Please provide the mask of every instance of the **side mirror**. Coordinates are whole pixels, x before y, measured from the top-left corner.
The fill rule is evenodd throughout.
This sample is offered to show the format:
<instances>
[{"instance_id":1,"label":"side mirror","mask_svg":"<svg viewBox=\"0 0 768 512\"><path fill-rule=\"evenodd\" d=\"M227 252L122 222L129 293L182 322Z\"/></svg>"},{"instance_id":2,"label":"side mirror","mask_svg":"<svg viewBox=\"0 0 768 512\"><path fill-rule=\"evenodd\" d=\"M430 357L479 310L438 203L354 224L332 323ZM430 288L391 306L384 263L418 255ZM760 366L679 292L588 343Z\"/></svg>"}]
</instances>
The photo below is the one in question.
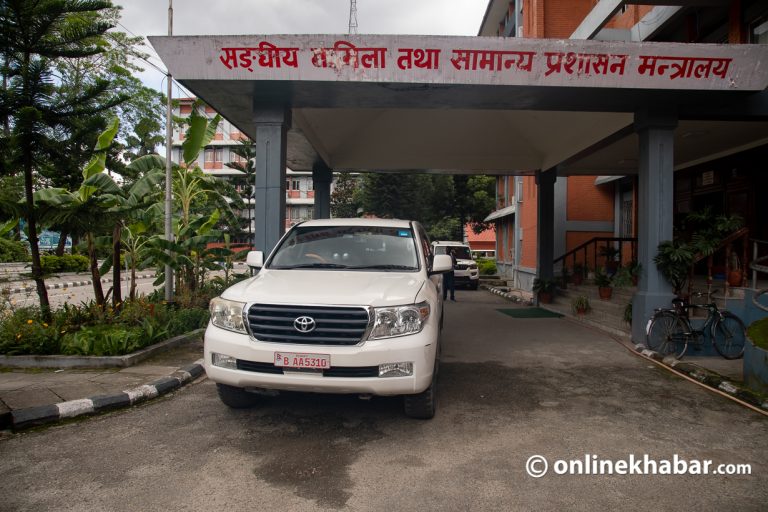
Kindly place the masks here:
<instances>
[{"instance_id":1,"label":"side mirror","mask_svg":"<svg viewBox=\"0 0 768 512\"><path fill-rule=\"evenodd\" d=\"M249 251L246 259L246 263L249 267L258 269L263 267L264 261L264 255L262 251Z\"/></svg>"},{"instance_id":2,"label":"side mirror","mask_svg":"<svg viewBox=\"0 0 768 512\"><path fill-rule=\"evenodd\" d=\"M434 256L433 260L432 267L430 274L437 274L447 272L452 270L453 263L450 255L444 254L439 254Z\"/></svg>"}]
</instances>

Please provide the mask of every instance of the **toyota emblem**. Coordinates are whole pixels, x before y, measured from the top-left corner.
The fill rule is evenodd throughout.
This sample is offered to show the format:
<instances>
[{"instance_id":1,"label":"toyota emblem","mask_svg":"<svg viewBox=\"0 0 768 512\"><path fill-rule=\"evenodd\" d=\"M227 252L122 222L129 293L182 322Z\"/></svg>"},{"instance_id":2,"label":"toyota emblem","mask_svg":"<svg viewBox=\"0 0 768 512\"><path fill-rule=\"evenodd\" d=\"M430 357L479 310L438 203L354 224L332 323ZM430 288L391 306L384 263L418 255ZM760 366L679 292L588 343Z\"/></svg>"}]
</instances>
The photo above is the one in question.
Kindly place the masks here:
<instances>
[{"instance_id":1,"label":"toyota emblem","mask_svg":"<svg viewBox=\"0 0 768 512\"><path fill-rule=\"evenodd\" d=\"M294 319L294 328L298 331L304 333L308 333L312 332L315 328L316 324L315 320L311 317L307 316L302 316Z\"/></svg>"}]
</instances>

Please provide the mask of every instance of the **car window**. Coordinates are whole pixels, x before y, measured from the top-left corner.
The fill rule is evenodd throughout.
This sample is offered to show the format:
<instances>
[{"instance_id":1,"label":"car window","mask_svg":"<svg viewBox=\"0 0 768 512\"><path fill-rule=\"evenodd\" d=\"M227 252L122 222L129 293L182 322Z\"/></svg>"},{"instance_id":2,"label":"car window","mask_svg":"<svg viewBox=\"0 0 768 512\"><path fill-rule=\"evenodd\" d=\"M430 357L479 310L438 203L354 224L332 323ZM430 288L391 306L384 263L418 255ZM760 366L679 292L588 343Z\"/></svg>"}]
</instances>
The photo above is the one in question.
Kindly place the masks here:
<instances>
[{"instance_id":1,"label":"car window","mask_svg":"<svg viewBox=\"0 0 768 512\"><path fill-rule=\"evenodd\" d=\"M447 254L448 248L452 248L455 256L458 259L472 259L471 253L469 248L465 246L453 246L437 245L435 248L435 254Z\"/></svg>"},{"instance_id":2,"label":"car window","mask_svg":"<svg viewBox=\"0 0 768 512\"><path fill-rule=\"evenodd\" d=\"M415 271L420 268L413 231L409 228L358 226L298 226L292 229L277 249L267 264L267 268L276 269L294 269L298 268L321 269L342 269L384 271Z\"/></svg>"}]
</instances>

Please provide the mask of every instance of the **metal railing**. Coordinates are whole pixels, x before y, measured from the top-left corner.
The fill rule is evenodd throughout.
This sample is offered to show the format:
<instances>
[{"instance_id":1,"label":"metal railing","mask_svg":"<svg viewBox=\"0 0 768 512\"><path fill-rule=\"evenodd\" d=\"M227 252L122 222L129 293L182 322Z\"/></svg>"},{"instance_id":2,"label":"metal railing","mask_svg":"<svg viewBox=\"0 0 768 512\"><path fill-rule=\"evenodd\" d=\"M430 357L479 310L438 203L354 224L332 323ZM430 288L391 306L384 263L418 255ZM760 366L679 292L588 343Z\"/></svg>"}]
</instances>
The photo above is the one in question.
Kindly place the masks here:
<instances>
[{"instance_id":1,"label":"metal railing","mask_svg":"<svg viewBox=\"0 0 768 512\"><path fill-rule=\"evenodd\" d=\"M637 259L637 238L623 237L594 237L588 241L581 244L557 258L552 262L555 264L562 261L563 266L572 269L579 263L592 270L605 266L611 261L617 262L619 266ZM605 253L615 252L617 257L607 256L600 254L601 250ZM625 243L630 247L628 259L625 255ZM602 266L598 264L600 259L604 260ZM613 249L606 249L609 247Z\"/></svg>"}]
</instances>

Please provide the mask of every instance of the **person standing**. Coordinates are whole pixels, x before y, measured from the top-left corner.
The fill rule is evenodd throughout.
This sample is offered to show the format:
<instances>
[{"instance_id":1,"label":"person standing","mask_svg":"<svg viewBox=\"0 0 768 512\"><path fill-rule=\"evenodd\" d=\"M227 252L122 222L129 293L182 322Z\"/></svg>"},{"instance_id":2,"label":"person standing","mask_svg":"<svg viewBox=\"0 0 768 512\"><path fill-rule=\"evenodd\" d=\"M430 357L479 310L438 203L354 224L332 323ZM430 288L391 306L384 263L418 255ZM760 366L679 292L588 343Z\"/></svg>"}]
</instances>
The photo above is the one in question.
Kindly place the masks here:
<instances>
[{"instance_id":1,"label":"person standing","mask_svg":"<svg viewBox=\"0 0 768 512\"><path fill-rule=\"evenodd\" d=\"M453 248L447 248L447 254L451 257L452 265L451 270L444 273L443 282L443 300L447 299L448 292L450 289L450 300L455 302L455 286L454 271L456 267L456 259Z\"/></svg>"}]
</instances>

